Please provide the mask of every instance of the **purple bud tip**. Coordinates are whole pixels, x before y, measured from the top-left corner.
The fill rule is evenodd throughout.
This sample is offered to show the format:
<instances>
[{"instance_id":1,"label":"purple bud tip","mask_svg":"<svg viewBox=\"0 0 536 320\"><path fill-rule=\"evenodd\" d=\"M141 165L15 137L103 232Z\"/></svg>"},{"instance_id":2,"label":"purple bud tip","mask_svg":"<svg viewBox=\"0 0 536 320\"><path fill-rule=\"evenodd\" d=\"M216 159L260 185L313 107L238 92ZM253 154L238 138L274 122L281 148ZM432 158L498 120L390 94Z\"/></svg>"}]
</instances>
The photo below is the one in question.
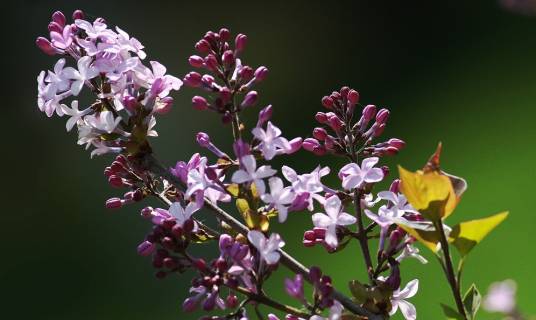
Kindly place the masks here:
<instances>
[{"instance_id":1,"label":"purple bud tip","mask_svg":"<svg viewBox=\"0 0 536 320\"><path fill-rule=\"evenodd\" d=\"M257 68L254 74L256 82L260 82L264 80L266 77L268 73L268 68L267 68L263 66Z\"/></svg>"},{"instance_id":2,"label":"purple bud tip","mask_svg":"<svg viewBox=\"0 0 536 320\"><path fill-rule=\"evenodd\" d=\"M229 50L228 50L224 52L222 56L222 60L225 66L228 67L232 66L234 64L235 60L234 54L233 51Z\"/></svg>"},{"instance_id":3,"label":"purple bud tip","mask_svg":"<svg viewBox=\"0 0 536 320\"><path fill-rule=\"evenodd\" d=\"M221 28L219 32L220 39L224 41L225 41L229 40L230 36L230 32L229 29L225 28Z\"/></svg>"},{"instance_id":4,"label":"purple bud tip","mask_svg":"<svg viewBox=\"0 0 536 320\"><path fill-rule=\"evenodd\" d=\"M297 137L289 141L290 147L291 148L284 153L288 154L291 154L296 152L301 148L303 143L303 139L301 137Z\"/></svg>"},{"instance_id":5,"label":"purple bud tip","mask_svg":"<svg viewBox=\"0 0 536 320\"><path fill-rule=\"evenodd\" d=\"M188 298L183 302L183 303L182 307L185 312L192 312L196 310L197 306L198 300L192 297Z\"/></svg>"},{"instance_id":6,"label":"purple bud tip","mask_svg":"<svg viewBox=\"0 0 536 320\"><path fill-rule=\"evenodd\" d=\"M395 179L395 181L394 179L390 186L389 191L396 193L400 192L399 191L400 184L400 180L399 179Z\"/></svg>"},{"instance_id":7,"label":"purple bud tip","mask_svg":"<svg viewBox=\"0 0 536 320\"><path fill-rule=\"evenodd\" d=\"M376 112L376 106L374 105L368 105L363 109L362 114L365 122L371 121L370 120L375 116Z\"/></svg>"},{"instance_id":8,"label":"purple bud tip","mask_svg":"<svg viewBox=\"0 0 536 320\"><path fill-rule=\"evenodd\" d=\"M390 113L388 109L381 109L376 116L376 121L378 124L382 124L386 123L386 122L388 118Z\"/></svg>"},{"instance_id":9,"label":"purple bud tip","mask_svg":"<svg viewBox=\"0 0 536 320\"><path fill-rule=\"evenodd\" d=\"M242 107L247 107L251 106L255 104L258 98L258 95L256 91L251 91L247 93L243 100L241 104Z\"/></svg>"},{"instance_id":10,"label":"purple bud tip","mask_svg":"<svg viewBox=\"0 0 536 320\"><path fill-rule=\"evenodd\" d=\"M195 48L199 53L207 53L210 49L210 45L208 41L204 39L202 39L196 43Z\"/></svg>"},{"instance_id":11,"label":"purple bud tip","mask_svg":"<svg viewBox=\"0 0 536 320\"><path fill-rule=\"evenodd\" d=\"M201 75L199 73L195 72L189 72L184 78L184 83L189 86L192 87L198 87L201 85L202 79Z\"/></svg>"},{"instance_id":12,"label":"purple bud tip","mask_svg":"<svg viewBox=\"0 0 536 320\"><path fill-rule=\"evenodd\" d=\"M153 253L155 249L155 245L151 242L147 241L145 241L138 245L137 250L138 254L142 256L147 256Z\"/></svg>"},{"instance_id":13,"label":"purple bud tip","mask_svg":"<svg viewBox=\"0 0 536 320\"><path fill-rule=\"evenodd\" d=\"M105 205L107 209L114 209L121 208L122 206L122 200L119 198L115 197L107 200Z\"/></svg>"},{"instance_id":14,"label":"purple bud tip","mask_svg":"<svg viewBox=\"0 0 536 320\"><path fill-rule=\"evenodd\" d=\"M313 129L313 137L321 141L323 141L325 140L327 136L327 132L324 128L318 127L317 127Z\"/></svg>"},{"instance_id":15,"label":"purple bud tip","mask_svg":"<svg viewBox=\"0 0 536 320\"><path fill-rule=\"evenodd\" d=\"M322 124L327 124L328 118L326 114L326 113L321 112L317 112L317 114L315 116L316 121Z\"/></svg>"},{"instance_id":16,"label":"purple bud tip","mask_svg":"<svg viewBox=\"0 0 536 320\"><path fill-rule=\"evenodd\" d=\"M347 95L347 99L350 104L354 105L358 103L359 99L359 94L356 90L350 89Z\"/></svg>"},{"instance_id":17,"label":"purple bud tip","mask_svg":"<svg viewBox=\"0 0 536 320\"><path fill-rule=\"evenodd\" d=\"M240 52L244 50L247 42L247 36L243 34L238 34L235 39L235 47L238 52Z\"/></svg>"},{"instance_id":18,"label":"purple bud tip","mask_svg":"<svg viewBox=\"0 0 536 320\"><path fill-rule=\"evenodd\" d=\"M204 110L208 109L208 103L206 99L200 96L194 96L192 99L192 104L195 110Z\"/></svg>"},{"instance_id":19,"label":"purple bud tip","mask_svg":"<svg viewBox=\"0 0 536 320\"><path fill-rule=\"evenodd\" d=\"M196 136L197 143L202 147L205 148L209 146L211 142L210 139L209 135L203 132L199 132Z\"/></svg>"},{"instance_id":20,"label":"purple bud tip","mask_svg":"<svg viewBox=\"0 0 536 320\"><path fill-rule=\"evenodd\" d=\"M152 213L154 209L151 207L146 207L142 209L140 213L143 218L148 218L152 217Z\"/></svg>"},{"instance_id":21,"label":"purple bud tip","mask_svg":"<svg viewBox=\"0 0 536 320\"><path fill-rule=\"evenodd\" d=\"M85 15L83 11L81 10L75 10L72 15L73 20L82 19L86 18L85 17Z\"/></svg>"},{"instance_id":22,"label":"purple bud tip","mask_svg":"<svg viewBox=\"0 0 536 320\"><path fill-rule=\"evenodd\" d=\"M328 109L332 109L333 107L334 102L332 98L327 96L324 96L321 101L323 106Z\"/></svg>"},{"instance_id":23,"label":"purple bud tip","mask_svg":"<svg viewBox=\"0 0 536 320\"><path fill-rule=\"evenodd\" d=\"M225 305L229 308L236 308L238 305L238 299L236 295L230 294L226 299Z\"/></svg>"},{"instance_id":24,"label":"purple bud tip","mask_svg":"<svg viewBox=\"0 0 536 320\"><path fill-rule=\"evenodd\" d=\"M406 144L403 140L395 138L393 138L388 141L389 146L393 147L399 150L403 149L404 148Z\"/></svg>"},{"instance_id":25,"label":"purple bud tip","mask_svg":"<svg viewBox=\"0 0 536 320\"><path fill-rule=\"evenodd\" d=\"M240 78L244 81L246 82L252 79L254 75L254 72L252 68L248 66L244 66L240 69L239 74Z\"/></svg>"},{"instance_id":26,"label":"purple bud tip","mask_svg":"<svg viewBox=\"0 0 536 320\"><path fill-rule=\"evenodd\" d=\"M49 40L43 37L38 37L36 40L36 44L40 50L41 49L45 54L50 55L54 55L58 53L58 50L51 44Z\"/></svg>"},{"instance_id":27,"label":"purple bud tip","mask_svg":"<svg viewBox=\"0 0 536 320\"><path fill-rule=\"evenodd\" d=\"M259 113L259 118L257 126L259 126L271 119L273 110L272 105L268 105L268 106L262 109Z\"/></svg>"},{"instance_id":28,"label":"purple bud tip","mask_svg":"<svg viewBox=\"0 0 536 320\"><path fill-rule=\"evenodd\" d=\"M66 20L66 18L64 14L60 11L57 11L52 14L52 21L58 23L61 27L65 26Z\"/></svg>"},{"instance_id":29,"label":"purple bud tip","mask_svg":"<svg viewBox=\"0 0 536 320\"><path fill-rule=\"evenodd\" d=\"M201 57L197 55L193 55L189 57L189 62L192 67L198 68L202 67L204 63L204 59Z\"/></svg>"}]
</instances>

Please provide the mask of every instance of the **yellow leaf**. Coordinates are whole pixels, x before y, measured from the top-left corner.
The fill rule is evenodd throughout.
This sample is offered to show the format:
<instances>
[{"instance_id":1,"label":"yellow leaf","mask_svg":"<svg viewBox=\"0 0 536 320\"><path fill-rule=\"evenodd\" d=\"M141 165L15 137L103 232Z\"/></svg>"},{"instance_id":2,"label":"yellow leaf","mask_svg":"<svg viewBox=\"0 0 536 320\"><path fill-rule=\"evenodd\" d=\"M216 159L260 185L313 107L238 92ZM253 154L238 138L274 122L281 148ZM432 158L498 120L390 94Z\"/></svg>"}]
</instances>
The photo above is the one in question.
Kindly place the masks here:
<instances>
[{"instance_id":1,"label":"yellow leaf","mask_svg":"<svg viewBox=\"0 0 536 320\"><path fill-rule=\"evenodd\" d=\"M239 185L237 184L231 184L226 187L228 188L226 188L229 193L235 197L238 197L239 193Z\"/></svg>"},{"instance_id":2,"label":"yellow leaf","mask_svg":"<svg viewBox=\"0 0 536 320\"><path fill-rule=\"evenodd\" d=\"M251 209L247 200L242 198L236 199L236 205L238 210L242 216L248 228L251 229L260 230L264 232L268 231L269 225L268 217Z\"/></svg>"},{"instance_id":3,"label":"yellow leaf","mask_svg":"<svg viewBox=\"0 0 536 320\"><path fill-rule=\"evenodd\" d=\"M401 192L405 195L409 203L417 210L422 213L425 218L435 221L448 217L453 211L457 204L457 198L450 179L446 176L435 171L425 172L421 171L411 172L399 166L399 171L401 183L400 188Z\"/></svg>"},{"instance_id":4,"label":"yellow leaf","mask_svg":"<svg viewBox=\"0 0 536 320\"><path fill-rule=\"evenodd\" d=\"M507 212L504 212L485 218L467 221L454 226L449 236L449 240L458 250L462 257L466 256L474 246L484 239L490 232L506 219L509 213Z\"/></svg>"},{"instance_id":5,"label":"yellow leaf","mask_svg":"<svg viewBox=\"0 0 536 320\"><path fill-rule=\"evenodd\" d=\"M438 232L434 230L427 231L423 230L416 229L400 224L402 225L398 225L407 232L407 233L415 238L433 252L436 253L438 248L438 244L440 241Z\"/></svg>"}]
</instances>

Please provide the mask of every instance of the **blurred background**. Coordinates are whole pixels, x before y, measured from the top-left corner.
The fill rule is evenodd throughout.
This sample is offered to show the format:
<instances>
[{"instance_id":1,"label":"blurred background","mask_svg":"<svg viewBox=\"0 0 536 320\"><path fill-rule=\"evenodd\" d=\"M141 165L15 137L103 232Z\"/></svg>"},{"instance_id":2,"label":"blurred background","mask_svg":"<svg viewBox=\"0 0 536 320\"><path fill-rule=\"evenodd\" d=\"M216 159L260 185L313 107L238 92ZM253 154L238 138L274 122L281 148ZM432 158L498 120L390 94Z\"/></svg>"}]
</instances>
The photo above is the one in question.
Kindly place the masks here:
<instances>
[{"instance_id":1,"label":"blurred background","mask_svg":"<svg viewBox=\"0 0 536 320\"><path fill-rule=\"evenodd\" d=\"M271 73L259 88L261 106L274 104L274 120L287 137L310 136L321 97L346 84L360 91L362 103L389 107L392 114L384 137L399 137L408 143L403 153L385 162L392 166L399 164L414 170L422 166L439 141L444 142L443 168L468 180L470 187L449 223L487 216L508 209L511 217L471 253L464 273L465 288L473 281L484 293L491 282L511 278L518 282L518 304L523 313L536 314L534 265L536 257L532 242L536 219L534 204L536 89L536 19L531 1L411 1L248 2L172 1L25 1L3 3L3 74L4 90L2 114L4 135L1 161L4 175L1 222L2 254L0 265L0 317L4 319L130 319L196 319L200 314L184 315L180 307L188 292L190 275L156 280L149 259L137 256L136 247L151 225L139 217L139 205L112 212L104 209L104 200L121 192L110 188L101 172L111 161L110 156L89 160L89 153L77 146L75 133L65 134L64 119L46 117L36 107L36 77L41 70L51 69L56 59L44 55L34 46L35 37L46 34L50 15L57 9L69 15L78 7L91 15L105 17L110 25L117 25L145 44L148 58L162 62L171 74L181 77L191 70L186 59L194 53L193 44L208 30L217 30L223 26L248 35L249 43L243 58L250 66L266 65ZM194 141L196 131L205 131L229 151L230 128L221 126L216 115L192 110L189 101L196 91L186 88L173 95L176 100L173 112L158 119L157 129L161 137L153 141L157 155L167 165L189 158L193 152L201 152ZM335 285L345 290L348 279L364 277L358 247L354 244L341 253L328 256L322 248L302 249L302 231L311 227L310 214L293 214L285 225L273 224L286 240L288 249L307 265L319 265L334 278ZM417 277L421 282L419 294L411 300L417 307L419 319L443 319L438 302L454 305L439 265L430 254L425 253L430 263L424 266L411 259L402 268L403 284ZM301 172L310 171L320 163L338 170L342 162L330 157L317 158L303 151L292 157L279 159ZM281 280L288 275L282 267L267 289L273 296L285 297ZM246 123L255 124L256 112L252 110L245 117ZM481 313L478 319L498 319L497 315ZM335 176L324 182L337 184ZM208 247L198 252L212 252Z\"/></svg>"}]
</instances>

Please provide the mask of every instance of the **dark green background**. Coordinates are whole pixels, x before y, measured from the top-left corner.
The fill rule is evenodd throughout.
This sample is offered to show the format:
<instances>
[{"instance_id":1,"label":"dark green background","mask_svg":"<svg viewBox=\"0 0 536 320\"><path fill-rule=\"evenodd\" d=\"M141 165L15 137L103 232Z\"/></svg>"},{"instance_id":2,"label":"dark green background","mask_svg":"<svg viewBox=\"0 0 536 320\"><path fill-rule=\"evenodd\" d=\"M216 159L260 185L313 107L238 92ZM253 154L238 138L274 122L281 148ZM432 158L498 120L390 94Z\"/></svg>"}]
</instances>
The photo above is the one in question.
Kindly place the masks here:
<instances>
[{"instance_id":1,"label":"dark green background","mask_svg":"<svg viewBox=\"0 0 536 320\"><path fill-rule=\"evenodd\" d=\"M149 259L138 257L135 248L151 225L138 216L139 205L112 212L103 209L104 200L120 193L108 186L102 172L110 157L89 160L89 154L76 144L75 133L65 134L64 119L48 119L36 109L36 77L40 70L52 68L55 60L42 54L34 45L34 38L45 33L51 12L60 9L70 14L76 8L101 16L141 40L147 48L148 58L162 62L172 74L181 77L190 70L186 58L194 52L193 45L207 30L227 26L234 32L245 32L250 39L244 60L254 66L265 65L271 70L268 78L259 88L261 105L274 104L274 119L288 137L308 136L315 124L313 118L322 96L345 84L360 90L363 103L390 107L392 116L384 137L402 137L409 145L399 156L386 161L391 165L399 163L412 170L421 166L440 140L444 143L443 165L448 171L467 178L470 187L449 223L486 216L507 209L511 211L509 219L472 252L463 278L485 290L492 281L513 278L519 283L519 305L524 312L536 314L534 263L534 229L536 221L534 209L534 123L536 95L536 18L508 13L494 1L392 1L266 2L199 1L163 3L156 1L19 1L3 6L3 46L2 171L3 181L1 226L2 250L0 269L0 317L4 319L188 319L179 308L187 292L189 276L158 281L153 277ZM189 101L195 90L186 88L175 94L176 102L173 112L159 119L157 127L161 137L153 141L159 157L169 165L198 151L194 138L195 131L206 131L228 151L231 129L222 127L214 114L192 111ZM364 276L357 246L351 245L342 254L328 255L318 248L304 250L300 243L302 231L311 225L309 213L296 213L284 225L276 227L287 239L287 249L308 265L318 264L334 277L337 287L345 288L348 279ZM412 302L418 307L419 319L441 319L438 302L451 302L447 287L436 261L428 255L432 263L424 266L412 260L403 265L403 282L419 277L422 287ZM302 172L311 170L319 163L338 169L342 162L329 157L317 158L301 151L297 156L281 159ZM281 271L268 289L272 295L284 296L281 282L285 274ZM252 109L245 118L252 125L257 114ZM493 319L498 317L483 313L479 319Z\"/></svg>"}]
</instances>

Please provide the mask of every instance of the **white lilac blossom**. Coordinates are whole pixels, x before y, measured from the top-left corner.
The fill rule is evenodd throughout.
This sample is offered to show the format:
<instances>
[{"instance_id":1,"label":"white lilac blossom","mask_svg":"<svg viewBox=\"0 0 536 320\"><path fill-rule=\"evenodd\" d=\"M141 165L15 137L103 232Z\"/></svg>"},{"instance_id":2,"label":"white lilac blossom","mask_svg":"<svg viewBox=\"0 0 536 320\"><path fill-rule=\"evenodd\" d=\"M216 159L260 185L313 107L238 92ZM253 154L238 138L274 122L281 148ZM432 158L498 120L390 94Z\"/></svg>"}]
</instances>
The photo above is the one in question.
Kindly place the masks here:
<instances>
[{"instance_id":1,"label":"white lilac blossom","mask_svg":"<svg viewBox=\"0 0 536 320\"><path fill-rule=\"evenodd\" d=\"M270 193L261 194L261 198L265 203L270 204L277 209L279 222L284 222L287 218L288 210L288 206L293 202L296 197L291 187L284 187L282 179L275 177L269 178Z\"/></svg>"},{"instance_id":2,"label":"white lilac blossom","mask_svg":"<svg viewBox=\"0 0 536 320\"><path fill-rule=\"evenodd\" d=\"M355 163L350 163L341 168L339 172L339 176L342 180L342 185L344 189L349 190L356 188L361 187L363 183L373 183L378 182L382 180L384 176L383 171L379 168L373 167L378 163L379 159L378 157L370 157L372 158L367 158L362 161L361 166Z\"/></svg>"},{"instance_id":3,"label":"white lilac blossom","mask_svg":"<svg viewBox=\"0 0 536 320\"><path fill-rule=\"evenodd\" d=\"M298 199L305 195L306 206L309 211L314 210L313 198L323 205L325 198L318 193L325 191L326 187L322 183L320 179L330 173L330 167L318 167L310 173L306 173L301 175L298 175L295 170L287 166L283 166L282 169L283 176L292 184L292 188Z\"/></svg>"},{"instance_id":4,"label":"white lilac blossom","mask_svg":"<svg viewBox=\"0 0 536 320\"><path fill-rule=\"evenodd\" d=\"M423 257L423 256L419 254L420 250L416 247L410 244L406 244L408 245L405 245L403 250L402 252L396 259L399 263L403 260L407 258L413 258L417 259L420 263L425 264L429 262Z\"/></svg>"},{"instance_id":5,"label":"white lilac blossom","mask_svg":"<svg viewBox=\"0 0 536 320\"><path fill-rule=\"evenodd\" d=\"M486 311L491 312L499 312L505 314L510 314L514 312L516 307L516 291L517 287L516 283L512 280L504 280L506 281L492 283L489 288L487 294L484 298L483 303L483 307Z\"/></svg>"},{"instance_id":6,"label":"white lilac blossom","mask_svg":"<svg viewBox=\"0 0 536 320\"><path fill-rule=\"evenodd\" d=\"M285 152L291 149L289 141L283 137L281 137L281 130L272 124L269 120L267 123L266 130L262 129L261 127L257 127L252 130L254 137L260 141L259 147L262 152L263 156L266 160L270 160L279 152Z\"/></svg>"},{"instance_id":7,"label":"white lilac blossom","mask_svg":"<svg viewBox=\"0 0 536 320\"><path fill-rule=\"evenodd\" d=\"M99 70L95 66L91 65L93 61L92 57L87 56L80 58L77 62L78 69L74 69L73 67L68 67L63 70L65 77L73 81L70 88L70 91L73 96L77 96L82 89L86 81L88 81L94 78L99 74Z\"/></svg>"},{"instance_id":8,"label":"white lilac blossom","mask_svg":"<svg viewBox=\"0 0 536 320\"><path fill-rule=\"evenodd\" d=\"M247 155L242 157L240 161L241 169L234 172L232 177L232 181L239 184L249 182L254 183L258 194L261 195L265 193L265 184L263 180L264 179L274 175L277 172L268 165L264 165L258 168L256 162L254 155Z\"/></svg>"},{"instance_id":9,"label":"white lilac blossom","mask_svg":"<svg viewBox=\"0 0 536 320\"><path fill-rule=\"evenodd\" d=\"M61 108L63 113L68 116L70 116L70 117L66 123L66 130L70 132L74 125L81 121L84 116L88 114L92 111L90 107L84 110L80 111L78 108L78 100L73 100L71 103L71 108L63 104L61 104Z\"/></svg>"},{"instance_id":10,"label":"white lilac blossom","mask_svg":"<svg viewBox=\"0 0 536 320\"><path fill-rule=\"evenodd\" d=\"M312 215L313 224L317 227L326 229L325 242L330 246L334 248L338 247L338 241L336 232L337 226L344 226L353 224L357 221L355 217L345 212L342 212L342 204L340 200L337 196L331 196L325 201L324 208L327 213L316 213Z\"/></svg>"},{"instance_id":11,"label":"white lilac blossom","mask_svg":"<svg viewBox=\"0 0 536 320\"><path fill-rule=\"evenodd\" d=\"M199 210L199 205L194 202L190 202L186 207L183 207L179 202L175 202L170 205L169 212L169 214L175 219L178 225L182 227L187 220L191 218L194 213ZM195 229L197 226L194 229L195 232Z\"/></svg>"},{"instance_id":12,"label":"white lilac blossom","mask_svg":"<svg viewBox=\"0 0 536 320\"><path fill-rule=\"evenodd\" d=\"M249 231L247 237L249 241L257 250L262 260L265 261L268 265L272 265L277 264L280 258L280 254L278 250L283 247L285 243L277 233L272 233L267 240L264 234L255 230L251 230L253 231Z\"/></svg>"},{"instance_id":13,"label":"white lilac blossom","mask_svg":"<svg viewBox=\"0 0 536 320\"><path fill-rule=\"evenodd\" d=\"M393 295L391 300L392 308L388 315L392 315L396 313L399 308L400 310L406 320L415 320L417 317L416 309L414 305L407 301L406 300L416 295L418 289L419 279L415 279L407 283L406 287L401 290L399 289L393 292Z\"/></svg>"}]
</instances>

